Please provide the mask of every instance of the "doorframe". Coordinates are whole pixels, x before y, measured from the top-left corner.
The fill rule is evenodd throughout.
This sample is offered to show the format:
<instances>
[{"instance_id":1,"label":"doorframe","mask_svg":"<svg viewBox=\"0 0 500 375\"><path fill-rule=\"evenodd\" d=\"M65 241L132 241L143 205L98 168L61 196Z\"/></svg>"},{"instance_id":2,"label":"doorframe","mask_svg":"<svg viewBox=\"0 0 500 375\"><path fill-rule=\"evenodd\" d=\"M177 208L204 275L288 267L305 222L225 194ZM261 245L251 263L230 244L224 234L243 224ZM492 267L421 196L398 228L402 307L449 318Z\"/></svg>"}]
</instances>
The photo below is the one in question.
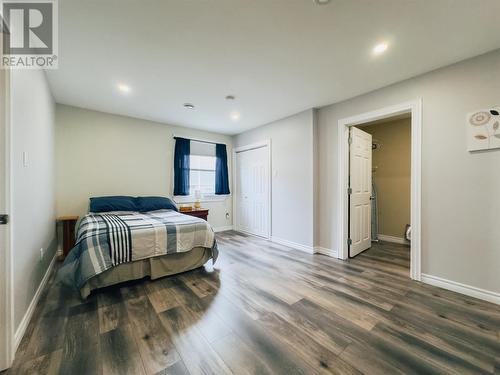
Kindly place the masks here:
<instances>
[{"instance_id":1,"label":"doorframe","mask_svg":"<svg viewBox=\"0 0 500 375\"><path fill-rule=\"evenodd\" d=\"M337 222L333 229L339 234L337 242L338 258L344 260L348 258L348 231L349 225L348 206L349 145L348 140L350 127L378 120L392 117L396 115L407 113L411 113L411 223L412 233L410 263L410 277L415 280L421 281L421 153L422 131L422 97L417 99L348 117L339 120L337 141L339 178L338 183L338 194L339 206Z\"/></svg>"},{"instance_id":2,"label":"doorframe","mask_svg":"<svg viewBox=\"0 0 500 375\"><path fill-rule=\"evenodd\" d=\"M0 284L4 287L3 296L4 300L0 301L0 307L3 311L0 315L1 323L5 328L5 332L0 332L0 349L5 351L0 355L5 358L7 369L11 366L14 359L15 352L14 343L14 318L13 289L12 254L12 245L11 196L11 162L12 158L11 153L11 136L12 132L11 105L12 79L10 69L6 69L2 71L5 75L5 88L0 88L0 90L5 90L5 102L1 104L5 106L4 113L0 120L5 124L0 125L4 127L4 144L5 148L3 156L4 158L4 171L5 177L4 185L5 213L9 214L9 223L5 225L5 237L3 242L0 247L4 249L4 262L0 262L0 276L4 280ZM4 37L1 32L0 37ZM0 296L2 296L2 291L0 291ZM3 363L0 364L3 368Z\"/></svg>"},{"instance_id":3,"label":"doorframe","mask_svg":"<svg viewBox=\"0 0 500 375\"><path fill-rule=\"evenodd\" d=\"M248 151L264 147L267 147L268 171L268 236L261 238L271 239L272 235L272 165L271 150L272 144L271 139L268 139L246 145L235 148L233 148L232 156L233 174L233 187L234 191L233 198L233 230L253 235L255 234L244 231L239 228L238 217L237 190L237 164L236 157L237 153Z\"/></svg>"}]
</instances>

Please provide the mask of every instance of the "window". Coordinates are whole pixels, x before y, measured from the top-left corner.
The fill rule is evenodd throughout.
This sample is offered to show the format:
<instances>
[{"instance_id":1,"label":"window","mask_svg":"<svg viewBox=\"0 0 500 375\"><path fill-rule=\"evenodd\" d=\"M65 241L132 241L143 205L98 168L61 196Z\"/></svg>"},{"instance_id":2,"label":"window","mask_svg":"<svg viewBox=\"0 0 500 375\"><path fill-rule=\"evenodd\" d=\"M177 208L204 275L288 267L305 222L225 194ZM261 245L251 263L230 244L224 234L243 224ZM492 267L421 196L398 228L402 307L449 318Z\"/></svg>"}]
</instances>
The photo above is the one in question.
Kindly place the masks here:
<instances>
[{"instance_id":1,"label":"window","mask_svg":"<svg viewBox=\"0 0 500 375\"><path fill-rule=\"evenodd\" d=\"M216 160L215 156L197 155L190 154L190 183L189 188L190 192L190 196L194 196L196 189L200 191L202 195L211 195L215 194L215 176Z\"/></svg>"},{"instance_id":2,"label":"window","mask_svg":"<svg viewBox=\"0 0 500 375\"><path fill-rule=\"evenodd\" d=\"M190 142L190 152L189 159L190 163L189 174L189 195L185 196L176 196L174 200L178 203L188 203L196 201L196 190L200 191L202 200L206 201L219 200L223 200L223 197L215 195L216 163L216 147L214 143L200 142L192 140Z\"/></svg>"}]
</instances>

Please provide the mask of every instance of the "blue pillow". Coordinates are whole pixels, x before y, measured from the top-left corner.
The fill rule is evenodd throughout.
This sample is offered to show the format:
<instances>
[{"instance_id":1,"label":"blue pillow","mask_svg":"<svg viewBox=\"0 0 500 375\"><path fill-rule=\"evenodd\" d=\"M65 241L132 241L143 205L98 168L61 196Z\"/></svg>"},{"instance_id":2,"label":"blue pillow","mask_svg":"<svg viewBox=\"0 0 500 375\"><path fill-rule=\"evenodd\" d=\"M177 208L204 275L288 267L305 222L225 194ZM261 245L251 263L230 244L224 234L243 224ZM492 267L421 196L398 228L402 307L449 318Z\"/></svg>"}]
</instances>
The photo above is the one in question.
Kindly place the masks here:
<instances>
[{"instance_id":1,"label":"blue pillow","mask_svg":"<svg viewBox=\"0 0 500 375\"><path fill-rule=\"evenodd\" d=\"M89 211L91 212L98 213L114 211L138 211L137 206L136 198L128 196L108 196L104 197L94 197L90 198L90 204Z\"/></svg>"},{"instance_id":2,"label":"blue pillow","mask_svg":"<svg viewBox=\"0 0 500 375\"><path fill-rule=\"evenodd\" d=\"M143 212L154 211L164 209L170 209L178 211L178 209L174 202L172 202L169 198L163 197L157 197L153 196L151 197L137 197L137 203L138 211Z\"/></svg>"}]
</instances>

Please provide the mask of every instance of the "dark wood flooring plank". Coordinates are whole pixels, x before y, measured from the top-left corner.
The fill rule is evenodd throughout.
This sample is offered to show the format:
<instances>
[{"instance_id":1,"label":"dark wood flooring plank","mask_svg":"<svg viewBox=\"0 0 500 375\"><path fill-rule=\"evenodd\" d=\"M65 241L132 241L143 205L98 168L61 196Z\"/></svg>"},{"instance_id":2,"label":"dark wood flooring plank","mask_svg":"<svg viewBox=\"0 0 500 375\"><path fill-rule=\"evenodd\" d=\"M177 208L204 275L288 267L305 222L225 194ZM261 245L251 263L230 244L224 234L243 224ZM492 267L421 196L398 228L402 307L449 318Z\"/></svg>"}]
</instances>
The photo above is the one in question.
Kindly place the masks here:
<instances>
[{"instance_id":1,"label":"dark wood flooring plank","mask_svg":"<svg viewBox=\"0 0 500 375\"><path fill-rule=\"evenodd\" d=\"M178 300L179 299L174 291L170 288L160 289L155 291L149 292L147 295L153 307L157 313L165 311L171 308L179 306L183 302Z\"/></svg>"},{"instance_id":2,"label":"dark wood flooring plank","mask_svg":"<svg viewBox=\"0 0 500 375\"><path fill-rule=\"evenodd\" d=\"M396 306L391 312L391 319L400 324L409 331L418 331L427 335L429 341L436 341L436 345L442 345L451 346L453 350L461 352L464 358L472 357L470 361L477 364L483 362L486 367L490 367L493 358L497 357L500 352L500 342L489 336L485 335L481 331L471 329L446 319L433 317L422 313L406 306L407 307Z\"/></svg>"},{"instance_id":3,"label":"dark wood flooring plank","mask_svg":"<svg viewBox=\"0 0 500 375\"><path fill-rule=\"evenodd\" d=\"M120 302L119 303L107 304L103 305L98 308L99 323L99 329L101 334L111 331L121 326L125 326L128 322L127 312L124 304Z\"/></svg>"},{"instance_id":4,"label":"dark wood flooring plank","mask_svg":"<svg viewBox=\"0 0 500 375\"><path fill-rule=\"evenodd\" d=\"M23 374L38 375L54 375L59 374L60 367L62 356L62 349L56 351L30 360L26 362L21 363L17 372L19 375Z\"/></svg>"},{"instance_id":5,"label":"dark wood flooring plank","mask_svg":"<svg viewBox=\"0 0 500 375\"><path fill-rule=\"evenodd\" d=\"M171 338L161 323L159 318L145 295L134 298L130 298L125 301L126 308L128 313L131 330L133 334L147 374L155 374L173 364L179 360L179 356L173 345Z\"/></svg>"},{"instance_id":6,"label":"dark wood flooring plank","mask_svg":"<svg viewBox=\"0 0 500 375\"><path fill-rule=\"evenodd\" d=\"M285 320L273 313L269 313L258 320L264 328L284 344L289 350L297 355L301 358L313 368L318 369L320 373L336 374L340 365L344 371L354 374L358 372L353 367L344 362L333 352L326 348L309 336L303 333Z\"/></svg>"},{"instance_id":7,"label":"dark wood flooring plank","mask_svg":"<svg viewBox=\"0 0 500 375\"><path fill-rule=\"evenodd\" d=\"M345 318L307 300L302 300L294 306L297 310L309 316L333 335L341 335L353 342L340 356L352 366L363 372L366 372L366 367L372 362L375 364L374 371L388 372L415 373L437 373L438 368L415 357L412 353L408 352L386 340L384 340ZM363 358L356 359L359 353L365 353ZM367 362L363 362L366 358Z\"/></svg>"},{"instance_id":8,"label":"dark wood flooring plank","mask_svg":"<svg viewBox=\"0 0 500 375\"><path fill-rule=\"evenodd\" d=\"M195 319L183 306L179 306L166 311L159 314L161 320L173 341L177 350L189 372L193 375L200 374L230 374L231 372L225 363L211 347L198 330L193 326Z\"/></svg>"},{"instance_id":9,"label":"dark wood flooring plank","mask_svg":"<svg viewBox=\"0 0 500 375\"><path fill-rule=\"evenodd\" d=\"M233 374L260 374L264 375L273 373L272 369L256 355L254 351L247 345L235 334L230 334L211 343L211 345L228 366L231 370Z\"/></svg>"},{"instance_id":10,"label":"dark wood flooring plank","mask_svg":"<svg viewBox=\"0 0 500 375\"><path fill-rule=\"evenodd\" d=\"M205 297L209 295L215 295L217 291L205 280L196 273L188 273L180 276L179 279L189 288L200 298Z\"/></svg>"},{"instance_id":11,"label":"dark wood flooring plank","mask_svg":"<svg viewBox=\"0 0 500 375\"><path fill-rule=\"evenodd\" d=\"M379 375L396 374L400 375L415 374L421 375L414 371L412 372L407 372L393 365L384 358L376 353L366 350L365 346L356 343L348 346L344 352L339 356L345 361L350 364L364 374L375 375Z\"/></svg>"},{"instance_id":12,"label":"dark wood flooring plank","mask_svg":"<svg viewBox=\"0 0 500 375\"><path fill-rule=\"evenodd\" d=\"M103 374L108 375L144 375L145 372L141 357L130 327L128 324L123 324L113 330L108 331L100 335L100 348L103 367Z\"/></svg>"},{"instance_id":13,"label":"dark wood flooring plank","mask_svg":"<svg viewBox=\"0 0 500 375\"><path fill-rule=\"evenodd\" d=\"M205 297L200 300L203 305L205 309L201 312L196 312L196 313L191 310L191 313L197 317L197 321L194 325L200 332L203 336L209 343L231 334L233 332L230 328L210 307L212 301L209 297ZM190 306L184 306L189 310L190 310Z\"/></svg>"},{"instance_id":14,"label":"dark wood flooring plank","mask_svg":"<svg viewBox=\"0 0 500 375\"><path fill-rule=\"evenodd\" d=\"M275 374L310 374L318 372L288 350L285 345L277 340L271 335L269 335L265 328L256 321L252 320L251 315L246 314L242 308L224 298L218 298L214 303L217 313L224 318L225 323L231 327L232 331L236 333L240 338Z\"/></svg>"},{"instance_id":15,"label":"dark wood flooring plank","mask_svg":"<svg viewBox=\"0 0 500 375\"><path fill-rule=\"evenodd\" d=\"M441 317L448 319L469 327L475 330L479 330L485 334L490 335L495 338L499 339L498 333L500 330L500 316L497 314L491 314L465 307L447 303L446 301L427 297L420 294L409 291L406 295L406 302L417 308L430 311Z\"/></svg>"},{"instance_id":16,"label":"dark wood flooring plank","mask_svg":"<svg viewBox=\"0 0 500 375\"><path fill-rule=\"evenodd\" d=\"M99 354L99 327L96 304L92 306L86 304L75 306L69 309L68 314L68 321L65 328L65 336L60 374L83 374L102 374L102 363Z\"/></svg>"},{"instance_id":17,"label":"dark wood flooring plank","mask_svg":"<svg viewBox=\"0 0 500 375\"><path fill-rule=\"evenodd\" d=\"M56 351L63 347L67 321L67 317L68 309L64 306L59 309L52 310L39 317L36 327L30 335L24 337L30 341L25 352L25 358L33 358Z\"/></svg>"},{"instance_id":18,"label":"dark wood flooring plank","mask_svg":"<svg viewBox=\"0 0 500 375\"><path fill-rule=\"evenodd\" d=\"M487 369L489 373L493 370L493 366L489 369L480 368L458 356L453 352L447 351L426 341L405 332L401 330L397 330L384 324L378 324L372 332L375 336L382 339L390 344L406 351L416 358L416 362L423 363L429 363L436 368L436 373L447 373L445 372L460 374L483 374Z\"/></svg>"},{"instance_id":19,"label":"dark wood flooring plank","mask_svg":"<svg viewBox=\"0 0 500 375\"><path fill-rule=\"evenodd\" d=\"M175 363L167 368L157 373L156 375L190 375L190 374L182 360L180 360Z\"/></svg>"}]
</instances>

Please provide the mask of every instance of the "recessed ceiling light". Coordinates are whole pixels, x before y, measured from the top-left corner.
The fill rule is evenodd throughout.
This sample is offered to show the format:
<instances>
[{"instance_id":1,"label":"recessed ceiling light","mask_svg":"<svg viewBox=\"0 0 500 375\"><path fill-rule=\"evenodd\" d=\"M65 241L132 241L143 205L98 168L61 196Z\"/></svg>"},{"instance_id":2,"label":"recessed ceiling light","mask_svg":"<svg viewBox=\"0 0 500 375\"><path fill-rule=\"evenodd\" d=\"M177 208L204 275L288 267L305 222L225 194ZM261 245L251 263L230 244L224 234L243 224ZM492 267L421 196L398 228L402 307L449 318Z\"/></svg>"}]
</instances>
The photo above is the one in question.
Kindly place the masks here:
<instances>
[{"instance_id":1,"label":"recessed ceiling light","mask_svg":"<svg viewBox=\"0 0 500 375\"><path fill-rule=\"evenodd\" d=\"M388 48L388 44L387 42L383 42L378 44L373 48L373 54L375 55L379 55L385 52Z\"/></svg>"},{"instance_id":2,"label":"recessed ceiling light","mask_svg":"<svg viewBox=\"0 0 500 375\"><path fill-rule=\"evenodd\" d=\"M239 120L241 116L239 112L237 111L233 111L232 113L231 111L230 117L233 121L237 121Z\"/></svg>"},{"instance_id":3,"label":"recessed ceiling light","mask_svg":"<svg viewBox=\"0 0 500 375\"><path fill-rule=\"evenodd\" d=\"M314 3L318 5L324 5L329 3L331 1L329 0L314 0Z\"/></svg>"},{"instance_id":4,"label":"recessed ceiling light","mask_svg":"<svg viewBox=\"0 0 500 375\"><path fill-rule=\"evenodd\" d=\"M227 100L235 100L235 96L233 95L228 95L224 98Z\"/></svg>"},{"instance_id":5,"label":"recessed ceiling light","mask_svg":"<svg viewBox=\"0 0 500 375\"><path fill-rule=\"evenodd\" d=\"M130 86L129 86L125 84L118 84L117 86L120 91L124 93L129 93L131 90Z\"/></svg>"},{"instance_id":6,"label":"recessed ceiling light","mask_svg":"<svg viewBox=\"0 0 500 375\"><path fill-rule=\"evenodd\" d=\"M189 103L185 103L183 106L188 109L192 109L191 110L195 108L195 106L193 104Z\"/></svg>"}]
</instances>

